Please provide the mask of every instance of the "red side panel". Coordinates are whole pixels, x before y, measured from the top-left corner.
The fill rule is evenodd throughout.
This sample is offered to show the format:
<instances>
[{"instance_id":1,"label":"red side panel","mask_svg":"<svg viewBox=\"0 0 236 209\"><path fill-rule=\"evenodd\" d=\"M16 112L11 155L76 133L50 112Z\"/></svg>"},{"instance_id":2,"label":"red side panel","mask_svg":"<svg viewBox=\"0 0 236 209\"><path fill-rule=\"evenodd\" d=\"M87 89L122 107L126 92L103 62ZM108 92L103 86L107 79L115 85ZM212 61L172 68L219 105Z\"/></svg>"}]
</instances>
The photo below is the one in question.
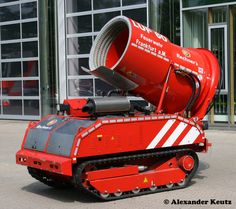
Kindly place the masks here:
<instances>
[{"instance_id":1,"label":"red side panel","mask_svg":"<svg viewBox=\"0 0 236 209\"><path fill-rule=\"evenodd\" d=\"M150 188L153 186L162 186L170 184L183 182L187 174L179 167L177 159L175 157L168 159L162 158L162 161L157 159L158 163L153 165L146 171L142 172L138 172L137 166L131 166L115 168L111 168L102 170L94 171L87 172L87 181L101 193L109 193L122 192L134 190L142 188ZM189 158L191 156L185 156L185 158ZM118 173L114 172L117 169ZM191 164L194 165L194 162Z\"/></svg>"},{"instance_id":2,"label":"red side panel","mask_svg":"<svg viewBox=\"0 0 236 209\"><path fill-rule=\"evenodd\" d=\"M101 170L87 172L87 179L90 181L101 179L116 177L122 176L126 176L131 175L138 174L139 170L138 171L138 166L127 166L123 167L117 168L112 168Z\"/></svg>"},{"instance_id":3,"label":"red side panel","mask_svg":"<svg viewBox=\"0 0 236 209\"><path fill-rule=\"evenodd\" d=\"M112 154L126 152L132 152L142 150L147 150L161 148L184 146L190 146L192 149L192 145L204 144L205 140L204 133L197 124L195 124L191 121L184 119L180 119L176 116L172 118L169 116L157 116L153 117L147 116L142 117L120 118L114 118L98 121L82 132L78 137L78 141L73 150L73 157L86 157L90 156Z\"/></svg>"},{"instance_id":4,"label":"red side panel","mask_svg":"<svg viewBox=\"0 0 236 209\"><path fill-rule=\"evenodd\" d=\"M171 168L169 169L157 171L156 170L144 173L142 173L134 175L118 177L114 178L102 179L95 180L90 182L91 185L97 189L100 193L104 193L106 192L110 193L114 193L118 191L118 189L123 192L133 190L139 188L150 188L153 184L154 181L156 186L168 185L167 184L182 182L181 181L185 178L186 174L179 168Z\"/></svg>"}]
</instances>

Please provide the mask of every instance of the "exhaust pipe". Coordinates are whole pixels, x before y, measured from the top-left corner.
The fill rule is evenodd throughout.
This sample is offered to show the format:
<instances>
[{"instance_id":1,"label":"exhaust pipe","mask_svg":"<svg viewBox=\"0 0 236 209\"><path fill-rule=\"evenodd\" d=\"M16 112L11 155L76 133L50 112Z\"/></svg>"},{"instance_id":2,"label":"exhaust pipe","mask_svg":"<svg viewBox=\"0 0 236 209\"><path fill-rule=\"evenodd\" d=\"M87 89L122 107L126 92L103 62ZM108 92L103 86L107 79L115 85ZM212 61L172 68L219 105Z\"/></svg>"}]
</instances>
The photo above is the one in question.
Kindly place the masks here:
<instances>
[{"instance_id":1,"label":"exhaust pipe","mask_svg":"<svg viewBox=\"0 0 236 209\"><path fill-rule=\"evenodd\" d=\"M83 112L87 112L92 115L112 114L119 113L126 113L130 111L131 107L131 105L127 97L121 97L117 96L115 97L108 97L94 98L88 99L87 103L82 109Z\"/></svg>"}]
</instances>

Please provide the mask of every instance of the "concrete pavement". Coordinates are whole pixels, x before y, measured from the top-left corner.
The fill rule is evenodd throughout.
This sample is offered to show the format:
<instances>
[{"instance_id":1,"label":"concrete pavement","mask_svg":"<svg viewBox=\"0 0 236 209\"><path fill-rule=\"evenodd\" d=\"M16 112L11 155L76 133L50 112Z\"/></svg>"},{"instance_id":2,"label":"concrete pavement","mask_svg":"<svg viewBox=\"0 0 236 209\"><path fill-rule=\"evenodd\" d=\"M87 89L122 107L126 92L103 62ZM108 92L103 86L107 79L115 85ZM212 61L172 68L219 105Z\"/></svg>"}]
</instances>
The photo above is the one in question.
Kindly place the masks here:
<instances>
[{"instance_id":1,"label":"concrete pavement","mask_svg":"<svg viewBox=\"0 0 236 209\"><path fill-rule=\"evenodd\" d=\"M207 136L214 145L207 154L199 154L200 164L197 174L192 181L191 186L185 189L159 193L132 198L109 202L98 202L84 194L73 189L65 190L57 190L46 186L30 177L25 167L21 166L15 164L15 152L19 149L27 123L20 121L8 121L0 120L0 209L71 209L75 208L84 209L124 209L128 208L143 209L150 208L151 209L167 208L236 208L236 131L212 130L207 131ZM195 205L190 204L195 202Z\"/></svg>"}]
</instances>

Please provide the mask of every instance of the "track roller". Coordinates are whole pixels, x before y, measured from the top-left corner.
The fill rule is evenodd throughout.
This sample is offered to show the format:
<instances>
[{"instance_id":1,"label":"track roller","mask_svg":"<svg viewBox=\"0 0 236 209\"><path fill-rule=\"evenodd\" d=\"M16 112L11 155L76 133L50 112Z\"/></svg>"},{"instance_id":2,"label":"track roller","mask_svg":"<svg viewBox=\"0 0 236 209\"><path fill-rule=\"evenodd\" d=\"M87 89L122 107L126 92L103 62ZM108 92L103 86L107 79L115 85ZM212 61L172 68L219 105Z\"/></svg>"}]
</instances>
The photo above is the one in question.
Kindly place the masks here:
<instances>
[{"instance_id":1,"label":"track roller","mask_svg":"<svg viewBox=\"0 0 236 209\"><path fill-rule=\"evenodd\" d=\"M100 193L100 196L105 199L109 197L111 195L107 192L103 192L105 193Z\"/></svg>"},{"instance_id":2,"label":"track roller","mask_svg":"<svg viewBox=\"0 0 236 209\"><path fill-rule=\"evenodd\" d=\"M132 190L133 195L134 194L138 194L140 191L141 190L137 187L136 189Z\"/></svg>"},{"instance_id":3,"label":"track roller","mask_svg":"<svg viewBox=\"0 0 236 209\"><path fill-rule=\"evenodd\" d=\"M179 186L184 186L186 182L186 180L184 179L180 182L176 184Z\"/></svg>"},{"instance_id":4,"label":"track roller","mask_svg":"<svg viewBox=\"0 0 236 209\"><path fill-rule=\"evenodd\" d=\"M173 187L175 185L172 183L170 183L165 186L169 189Z\"/></svg>"},{"instance_id":5,"label":"track roller","mask_svg":"<svg viewBox=\"0 0 236 209\"><path fill-rule=\"evenodd\" d=\"M113 194L115 195L113 196L119 197L124 193L119 190Z\"/></svg>"},{"instance_id":6,"label":"track roller","mask_svg":"<svg viewBox=\"0 0 236 209\"><path fill-rule=\"evenodd\" d=\"M154 184L148 189L151 191L156 191L158 187Z\"/></svg>"}]
</instances>

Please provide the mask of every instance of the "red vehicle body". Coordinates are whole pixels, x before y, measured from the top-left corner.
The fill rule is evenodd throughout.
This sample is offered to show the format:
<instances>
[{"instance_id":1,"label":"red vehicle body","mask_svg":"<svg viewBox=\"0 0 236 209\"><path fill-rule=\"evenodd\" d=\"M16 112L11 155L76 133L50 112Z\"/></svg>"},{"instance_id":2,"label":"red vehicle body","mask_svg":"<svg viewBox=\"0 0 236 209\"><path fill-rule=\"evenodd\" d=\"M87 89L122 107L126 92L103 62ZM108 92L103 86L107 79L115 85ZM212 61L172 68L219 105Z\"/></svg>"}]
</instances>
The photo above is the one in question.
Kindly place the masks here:
<instances>
[{"instance_id":1,"label":"red vehicle body","mask_svg":"<svg viewBox=\"0 0 236 209\"><path fill-rule=\"evenodd\" d=\"M210 144L205 136L202 120L215 93L219 79L219 66L217 60L213 54L205 49L182 48L173 44L164 36L124 16L120 16L113 19L106 24L97 37L91 50L89 62L90 70L84 69L119 89L120 96L111 96L112 92L106 97L98 98L65 100L59 115L50 115L38 122L31 122L27 128L21 148L16 155L16 163L27 166L30 174L35 178L50 186L63 186L72 185L83 189L93 195L105 200L110 200L186 187L198 168L198 158L196 152L206 152ZM127 93L144 98L152 105L145 107L141 107L126 98Z\"/></svg>"}]
</instances>

